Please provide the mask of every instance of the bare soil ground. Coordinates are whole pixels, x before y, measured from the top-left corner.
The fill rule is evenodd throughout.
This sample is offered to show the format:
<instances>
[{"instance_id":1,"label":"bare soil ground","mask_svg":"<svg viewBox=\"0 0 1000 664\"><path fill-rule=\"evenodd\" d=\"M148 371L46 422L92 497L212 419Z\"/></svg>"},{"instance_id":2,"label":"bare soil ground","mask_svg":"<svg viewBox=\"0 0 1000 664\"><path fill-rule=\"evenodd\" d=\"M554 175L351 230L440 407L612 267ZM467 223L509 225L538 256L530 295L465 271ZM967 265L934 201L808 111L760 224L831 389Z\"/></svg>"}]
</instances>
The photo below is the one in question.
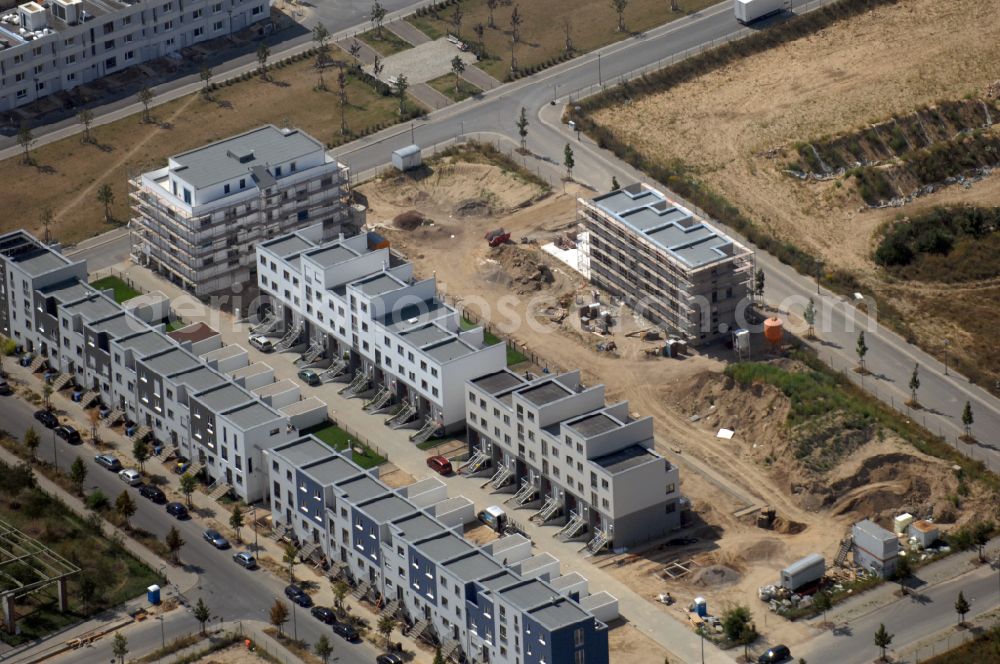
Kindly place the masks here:
<instances>
[{"instance_id":1,"label":"bare soil ground","mask_svg":"<svg viewBox=\"0 0 1000 664\"><path fill-rule=\"evenodd\" d=\"M608 401L629 400L631 412L655 417L658 450L682 466L682 493L693 501L693 520L686 534L701 541L686 547L655 545L649 550L594 560L654 602L657 593L671 591L683 606L700 594L709 598L715 608L731 600L751 605L762 627L764 606L756 598L756 587L774 582L780 568L814 551L832 557L849 524L862 517L883 517L896 510L930 508L946 523L956 517L947 513L948 498L958 483L941 461L918 454L911 446L890 438L868 441L842 466L824 476L805 474L791 457L784 424L790 404L781 392L763 384L742 390L722 375L723 362L697 353L678 360L650 357L644 352L657 344L624 335L646 325L602 297L619 322L612 335L602 336L580 330L578 315L553 316L553 310L593 297L583 278L539 249L574 223L576 190L552 194L526 207L518 207L535 194L512 176L479 164L448 164L453 168L446 184L433 177L397 177L361 186L371 205L368 220L413 262L421 276L436 275L443 291L492 322L501 333L527 345L554 370L581 368L587 384L604 383ZM727 493L728 487L778 511L774 530L758 530L751 517L734 517L747 503ZM793 643L806 635L806 628L774 619L766 630L770 638ZM693 574L674 582L660 576L665 562L695 559ZM611 646L616 655L643 657L646 650L614 629ZM486 230L500 226L512 233L512 243L491 250L482 237ZM414 209L433 221L400 229L392 219ZM470 192L503 203L492 207L469 205ZM730 441L715 437L720 427L734 428L738 434ZM975 492L966 498L964 514L977 514ZM614 340L619 349L614 352L597 352L596 345ZM551 274L551 280L525 278L540 272ZM677 605L662 609L684 619ZM454 213L459 206L476 212L461 216ZM712 470L699 473L687 460Z\"/></svg>"},{"instance_id":2,"label":"bare soil ground","mask_svg":"<svg viewBox=\"0 0 1000 664\"><path fill-rule=\"evenodd\" d=\"M782 173L796 144L861 129L896 114L904 114L937 101L982 96L996 79L1000 57L1000 24L995 19L995 4L987 0L958 0L944 4L926 0L905 0L842 22L815 34L748 58L657 95L597 113L597 119L645 153L660 159L677 158L690 166L698 176L775 234L819 256L830 269L843 268L860 276L869 288L921 316L910 316L918 340L927 350L938 351L941 338L976 339L984 330L975 328L974 316L951 317L950 313L924 306L939 303L922 292L923 286L885 282L871 259L877 229L900 214L912 214L931 206L961 203L1000 205L1000 178L995 174L967 187L950 186L900 208L868 209L856 191L853 179L802 182ZM986 353L992 345L980 338L976 344L952 343L951 349L969 353L968 362L990 364L995 378L1000 378L1000 358ZM952 298L962 307L985 300L997 284L979 284Z\"/></svg>"}]
</instances>

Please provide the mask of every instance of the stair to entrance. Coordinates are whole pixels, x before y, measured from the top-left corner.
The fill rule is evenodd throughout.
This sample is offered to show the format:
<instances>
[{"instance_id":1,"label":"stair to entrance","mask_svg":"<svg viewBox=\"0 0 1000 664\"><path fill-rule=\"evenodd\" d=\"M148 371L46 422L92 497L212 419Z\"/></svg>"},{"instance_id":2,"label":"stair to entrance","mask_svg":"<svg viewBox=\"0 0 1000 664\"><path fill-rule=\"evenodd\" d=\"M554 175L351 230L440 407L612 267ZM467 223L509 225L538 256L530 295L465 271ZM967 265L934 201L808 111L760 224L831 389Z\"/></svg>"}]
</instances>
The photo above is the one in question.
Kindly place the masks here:
<instances>
[{"instance_id":1,"label":"stair to entrance","mask_svg":"<svg viewBox=\"0 0 1000 664\"><path fill-rule=\"evenodd\" d=\"M571 518L556 535L561 541L567 541L579 535L586 527L586 523L582 515L571 511Z\"/></svg>"},{"instance_id":2,"label":"stair to entrance","mask_svg":"<svg viewBox=\"0 0 1000 664\"><path fill-rule=\"evenodd\" d=\"M82 408L88 408L96 400L100 397L100 393L96 391L91 390L83 394L79 402Z\"/></svg>"},{"instance_id":3,"label":"stair to entrance","mask_svg":"<svg viewBox=\"0 0 1000 664\"><path fill-rule=\"evenodd\" d=\"M272 312L268 312L264 319L259 323L251 328L253 334L267 335L273 333L280 325L281 320Z\"/></svg>"},{"instance_id":4,"label":"stair to entrance","mask_svg":"<svg viewBox=\"0 0 1000 664\"><path fill-rule=\"evenodd\" d=\"M451 639L446 639L441 647L441 655L445 661L451 660L460 647L460 643L458 641Z\"/></svg>"},{"instance_id":5,"label":"stair to entrance","mask_svg":"<svg viewBox=\"0 0 1000 664\"><path fill-rule=\"evenodd\" d=\"M560 508L560 504L557 497L554 495L550 495L546 499L542 507L531 519L540 524L543 524L553 517Z\"/></svg>"},{"instance_id":6,"label":"stair to entrance","mask_svg":"<svg viewBox=\"0 0 1000 664\"><path fill-rule=\"evenodd\" d=\"M109 426L114 425L118 421L124 418L125 414L123 409L119 408L114 408L108 415L105 419L107 425Z\"/></svg>"},{"instance_id":7,"label":"stair to entrance","mask_svg":"<svg viewBox=\"0 0 1000 664\"><path fill-rule=\"evenodd\" d=\"M842 541L835 558L834 565L839 567L844 565L846 563L847 557L851 550L853 542L852 536L847 536Z\"/></svg>"},{"instance_id":8,"label":"stair to entrance","mask_svg":"<svg viewBox=\"0 0 1000 664\"><path fill-rule=\"evenodd\" d=\"M472 475L485 467L490 460L490 456L479 447L472 456L460 469L463 474L468 475Z\"/></svg>"},{"instance_id":9,"label":"stair to entrance","mask_svg":"<svg viewBox=\"0 0 1000 664\"><path fill-rule=\"evenodd\" d=\"M406 424L411 421L416 413L416 408L408 401L403 403L399 411L384 423L392 429L396 429Z\"/></svg>"},{"instance_id":10,"label":"stair to entrance","mask_svg":"<svg viewBox=\"0 0 1000 664\"><path fill-rule=\"evenodd\" d=\"M523 506L535 499L538 492L538 487L532 482L526 479L522 481L522 485L514 495L505 502L513 502L519 506Z\"/></svg>"},{"instance_id":11,"label":"stair to entrance","mask_svg":"<svg viewBox=\"0 0 1000 664\"><path fill-rule=\"evenodd\" d=\"M423 618L415 624L409 633L409 637L416 641L418 641L425 633L430 625L430 620L426 618Z\"/></svg>"},{"instance_id":12,"label":"stair to entrance","mask_svg":"<svg viewBox=\"0 0 1000 664\"><path fill-rule=\"evenodd\" d=\"M143 440L152 433L152 429L147 426L139 426L130 438L131 442L135 442L139 440Z\"/></svg>"},{"instance_id":13,"label":"stair to entrance","mask_svg":"<svg viewBox=\"0 0 1000 664\"><path fill-rule=\"evenodd\" d=\"M380 616L395 616L399 610L400 604L399 599L393 599L382 607L381 611L379 613Z\"/></svg>"},{"instance_id":14,"label":"stair to entrance","mask_svg":"<svg viewBox=\"0 0 1000 664\"><path fill-rule=\"evenodd\" d=\"M499 489L511 481L514 474L513 470L508 466L503 466L485 483L480 487L484 489L487 485L491 485L495 489Z\"/></svg>"},{"instance_id":15,"label":"stair to entrance","mask_svg":"<svg viewBox=\"0 0 1000 664\"><path fill-rule=\"evenodd\" d=\"M58 392L70 383L73 379L73 375L69 373L64 373L55 378L52 382L51 385L54 392Z\"/></svg>"},{"instance_id":16,"label":"stair to entrance","mask_svg":"<svg viewBox=\"0 0 1000 664\"><path fill-rule=\"evenodd\" d=\"M366 411L371 412L375 412L385 407L392 400L392 391L387 386L382 386L376 394L376 395L366 402L363 408Z\"/></svg>"},{"instance_id":17,"label":"stair to entrance","mask_svg":"<svg viewBox=\"0 0 1000 664\"><path fill-rule=\"evenodd\" d=\"M198 475L204 468L204 464L200 462L192 461L185 473L193 477Z\"/></svg>"},{"instance_id":18,"label":"stair to entrance","mask_svg":"<svg viewBox=\"0 0 1000 664\"><path fill-rule=\"evenodd\" d=\"M352 398L367 390L370 383L370 377L362 370L358 370L350 383L338 392L346 398Z\"/></svg>"},{"instance_id":19,"label":"stair to entrance","mask_svg":"<svg viewBox=\"0 0 1000 664\"><path fill-rule=\"evenodd\" d=\"M597 554L606 547L610 539L608 533L602 529L588 542L587 549L591 554Z\"/></svg>"},{"instance_id":20,"label":"stair to entrance","mask_svg":"<svg viewBox=\"0 0 1000 664\"><path fill-rule=\"evenodd\" d=\"M437 421L431 417L427 417L422 427L415 433L411 435L410 440L417 445L421 444L432 438L439 427Z\"/></svg>"},{"instance_id":21,"label":"stair to entrance","mask_svg":"<svg viewBox=\"0 0 1000 664\"><path fill-rule=\"evenodd\" d=\"M305 352L293 362L297 366L304 366L315 362L323 353L325 349L325 342L321 339L317 339L312 341L312 342Z\"/></svg>"},{"instance_id":22,"label":"stair to entrance","mask_svg":"<svg viewBox=\"0 0 1000 664\"><path fill-rule=\"evenodd\" d=\"M210 489L209 498L217 501L233 489L231 484L223 482L216 482Z\"/></svg>"},{"instance_id":23,"label":"stair to entrance","mask_svg":"<svg viewBox=\"0 0 1000 664\"><path fill-rule=\"evenodd\" d=\"M36 356L30 365L28 370L32 373L35 373L41 370L43 366L47 365L48 358L44 356Z\"/></svg>"},{"instance_id":24,"label":"stair to entrance","mask_svg":"<svg viewBox=\"0 0 1000 664\"><path fill-rule=\"evenodd\" d=\"M288 350L295 346L304 328L304 322L300 320L295 325L290 328L274 347L275 352L283 352Z\"/></svg>"},{"instance_id":25,"label":"stair to entrance","mask_svg":"<svg viewBox=\"0 0 1000 664\"><path fill-rule=\"evenodd\" d=\"M328 383L333 381L345 371L347 367L347 362L343 360L336 360L331 366L319 373L319 378L322 383Z\"/></svg>"},{"instance_id":26,"label":"stair to entrance","mask_svg":"<svg viewBox=\"0 0 1000 664\"><path fill-rule=\"evenodd\" d=\"M361 582L356 587L351 594L356 599L360 600L367 596L371 588L370 584L367 582Z\"/></svg>"}]
</instances>

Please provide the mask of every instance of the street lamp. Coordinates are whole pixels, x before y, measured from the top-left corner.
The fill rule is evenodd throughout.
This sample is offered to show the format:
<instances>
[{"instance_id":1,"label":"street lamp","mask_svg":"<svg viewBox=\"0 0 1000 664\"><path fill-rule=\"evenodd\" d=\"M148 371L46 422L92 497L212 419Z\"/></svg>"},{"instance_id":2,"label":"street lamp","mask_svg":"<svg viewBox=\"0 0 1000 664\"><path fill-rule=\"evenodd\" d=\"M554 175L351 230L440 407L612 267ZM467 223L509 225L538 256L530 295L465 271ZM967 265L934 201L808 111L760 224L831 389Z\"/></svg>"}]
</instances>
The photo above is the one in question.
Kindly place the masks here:
<instances>
[{"instance_id":1,"label":"street lamp","mask_svg":"<svg viewBox=\"0 0 1000 664\"><path fill-rule=\"evenodd\" d=\"M294 637L295 641L298 641L297 632L297 617L296 604L293 600L292 604L293 610L293 629Z\"/></svg>"},{"instance_id":2,"label":"street lamp","mask_svg":"<svg viewBox=\"0 0 1000 664\"><path fill-rule=\"evenodd\" d=\"M702 623L699 627L698 631L701 638L700 640L701 646L701 664L704 664L705 660L704 655L704 626Z\"/></svg>"},{"instance_id":3,"label":"street lamp","mask_svg":"<svg viewBox=\"0 0 1000 664\"><path fill-rule=\"evenodd\" d=\"M944 359L944 374L948 376L948 356L947 354L950 343L949 339L945 338L943 342L944 346L944 353L943 351Z\"/></svg>"},{"instance_id":4,"label":"street lamp","mask_svg":"<svg viewBox=\"0 0 1000 664\"><path fill-rule=\"evenodd\" d=\"M160 622L161 628L161 648L165 649L165 639L164 620L164 616L156 616L156 619Z\"/></svg>"}]
</instances>

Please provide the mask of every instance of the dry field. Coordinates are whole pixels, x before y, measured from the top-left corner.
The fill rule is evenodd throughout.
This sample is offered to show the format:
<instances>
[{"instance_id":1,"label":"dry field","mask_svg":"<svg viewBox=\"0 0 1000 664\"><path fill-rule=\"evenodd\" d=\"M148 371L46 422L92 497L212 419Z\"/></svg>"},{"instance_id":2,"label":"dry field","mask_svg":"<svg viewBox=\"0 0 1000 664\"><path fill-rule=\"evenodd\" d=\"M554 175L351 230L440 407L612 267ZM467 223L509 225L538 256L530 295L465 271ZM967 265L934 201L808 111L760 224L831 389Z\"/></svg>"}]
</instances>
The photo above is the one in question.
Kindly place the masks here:
<instances>
[{"instance_id":1,"label":"dry field","mask_svg":"<svg viewBox=\"0 0 1000 664\"><path fill-rule=\"evenodd\" d=\"M431 165L429 178L394 177L361 185L371 205L368 220L414 263L420 276L435 274L443 290L545 359L552 370L582 368L585 383L604 383L609 401L629 399L632 412L654 417L660 450L681 465L683 493L693 501L694 522L689 533L702 541L686 550L653 548L630 563L606 568L647 598L669 589L685 606L695 595L705 595L716 608L728 600L750 604L762 626L764 605L755 599L757 586L773 583L780 568L813 551L832 556L851 522L865 516L885 516L903 509L933 509L945 524L950 518L948 497L956 492L957 481L943 461L925 456L890 435L879 441L872 435L847 460L826 473L814 473L795 461L785 426L790 401L776 389L762 385L741 389L722 375L722 361L696 354L682 360L648 359L644 351L653 345L623 334L642 325L623 310L620 328L612 337L619 347L617 353L596 352L596 344L609 339L582 332L572 313L556 325L549 309L589 296L590 289L581 277L521 238L547 243L574 223L576 190L552 194L521 208L537 192L493 166L452 161ZM729 495L719 484L737 488L760 505L774 505L780 520L773 531L758 530L750 518L733 516L746 504ZM668 583L657 574L665 562L678 557L695 557L704 569L686 580ZM775 639L792 642L806 635L803 627L773 619L766 631ZM490 250L483 239L483 232L502 225L517 243ZM988 510L988 500L975 487L963 500L965 518ZM415 209L431 220L423 225L400 228L393 222L397 215ZM739 432L732 441L719 440L715 434L723 426ZM613 631L612 640L621 655L627 643ZM441 169L450 174L445 184L435 177ZM490 206L478 204L470 196L495 202ZM662 609L681 618L676 606ZM711 468L710 474L701 472L694 466Z\"/></svg>"},{"instance_id":2,"label":"dry field","mask_svg":"<svg viewBox=\"0 0 1000 664\"><path fill-rule=\"evenodd\" d=\"M32 154L37 166L25 166L17 156L0 162L0 181L21 183L11 201L12 208L0 226L3 233L21 227L40 232L42 211L50 207L56 218L50 229L54 237L68 245L109 229L95 192L104 183L110 183L114 192L113 218L120 220L128 219L127 175L163 165L168 156L268 123L298 127L325 143L341 141L336 68L327 68L325 75L328 91L315 90L318 80L311 58L279 69L272 69L270 83L254 78L217 90L210 102L197 93L158 107L151 111L158 125L140 123L140 114L92 130L96 144L82 144L76 136L35 149ZM376 124L397 122L398 100L380 96L367 85L352 79L348 87L347 125L355 132Z\"/></svg>"},{"instance_id":3,"label":"dry field","mask_svg":"<svg viewBox=\"0 0 1000 664\"><path fill-rule=\"evenodd\" d=\"M495 28L487 28L484 34L485 49L491 58L480 63L480 67L501 81L510 72L511 28L510 18L515 5L523 19L521 27L521 41L516 51L518 67L523 70L538 65L564 54L566 41L566 21L569 21L572 42L575 53L584 53L642 32L713 5L718 0L679 0L680 12L671 12L669 0L630 0L625 11L626 33L617 32L617 15L607 0L548 0L541 2L500 3L494 12ZM476 42L474 26L480 23L487 27L489 12L483 0L464 0L458 4L462 9L461 38L470 43ZM433 39L456 31L453 22L454 6L440 11L438 20L431 15L407 19Z\"/></svg>"},{"instance_id":4,"label":"dry field","mask_svg":"<svg viewBox=\"0 0 1000 664\"><path fill-rule=\"evenodd\" d=\"M995 20L996 4L987 0L958 0L943 4L930 0L901 0L896 4L841 22L814 35L805 37L625 106L597 111L594 118L647 155L680 160L695 174L779 238L786 239L821 258L829 269L848 269L885 300L899 301L908 318L919 343L934 352L944 335L952 337L951 348L968 353L965 363L985 365L1000 379L1000 357L984 335L998 323L994 313L986 320L969 314L969 308L985 314L988 297L995 303L997 284L970 284L946 303L934 284L890 283L879 274L871 258L876 231L889 220L936 205L960 203L1000 204L1000 186L996 174L965 188L956 185L919 198L902 208L868 209L856 191L853 178L803 182L780 172L795 155L795 145L865 128L871 124L939 101L981 96L997 78L1000 61L1000 23Z\"/></svg>"}]
</instances>

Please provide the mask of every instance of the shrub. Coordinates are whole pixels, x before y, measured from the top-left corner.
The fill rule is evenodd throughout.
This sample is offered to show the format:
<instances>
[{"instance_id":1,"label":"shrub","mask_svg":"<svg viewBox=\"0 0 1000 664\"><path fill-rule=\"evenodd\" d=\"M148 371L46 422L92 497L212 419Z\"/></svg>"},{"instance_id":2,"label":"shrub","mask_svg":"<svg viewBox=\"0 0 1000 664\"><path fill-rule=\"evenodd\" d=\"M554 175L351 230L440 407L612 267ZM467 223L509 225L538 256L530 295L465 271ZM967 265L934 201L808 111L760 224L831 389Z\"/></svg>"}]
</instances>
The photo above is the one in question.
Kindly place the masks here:
<instances>
[{"instance_id":1,"label":"shrub","mask_svg":"<svg viewBox=\"0 0 1000 664\"><path fill-rule=\"evenodd\" d=\"M107 508L110 505L108 497L99 489L97 489L86 496L85 503L89 510L100 511Z\"/></svg>"}]
</instances>

